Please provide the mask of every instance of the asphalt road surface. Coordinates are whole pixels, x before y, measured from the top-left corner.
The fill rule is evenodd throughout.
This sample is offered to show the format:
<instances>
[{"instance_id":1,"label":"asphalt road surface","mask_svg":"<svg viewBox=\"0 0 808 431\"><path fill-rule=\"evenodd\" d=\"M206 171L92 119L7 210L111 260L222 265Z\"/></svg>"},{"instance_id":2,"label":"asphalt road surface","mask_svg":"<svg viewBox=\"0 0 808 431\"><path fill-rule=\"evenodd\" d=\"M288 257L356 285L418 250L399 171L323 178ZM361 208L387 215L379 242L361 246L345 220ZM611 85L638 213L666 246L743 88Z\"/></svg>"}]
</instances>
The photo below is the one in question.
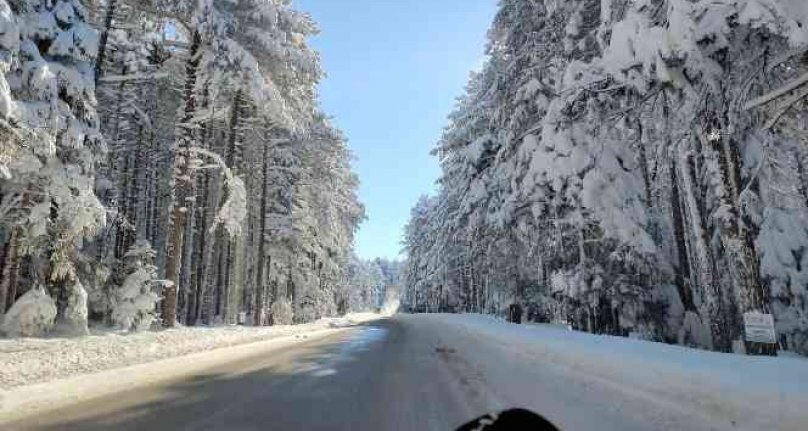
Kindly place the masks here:
<instances>
[{"instance_id":1,"label":"asphalt road surface","mask_svg":"<svg viewBox=\"0 0 808 431\"><path fill-rule=\"evenodd\" d=\"M5 430L149 430L264 430L451 430L484 413L515 407L526 407L547 417L564 430L617 430L714 429L696 415L685 414L675 408L608 383L581 377L573 370L547 365L528 355L519 355L519 347L477 338L476 334L457 328L445 328L428 317L402 316L360 325L343 332L220 365L195 374L85 402L3 426Z\"/></svg>"},{"instance_id":2,"label":"asphalt road surface","mask_svg":"<svg viewBox=\"0 0 808 431\"><path fill-rule=\"evenodd\" d=\"M397 321L381 320L332 336L302 343L285 351L256 356L219 366L182 380L138 389L83 403L8 425L9 429L66 431L71 430L315 430L454 429L470 416L460 403L437 352ZM413 405L421 406L415 415L410 414Z\"/></svg>"}]
</instances>

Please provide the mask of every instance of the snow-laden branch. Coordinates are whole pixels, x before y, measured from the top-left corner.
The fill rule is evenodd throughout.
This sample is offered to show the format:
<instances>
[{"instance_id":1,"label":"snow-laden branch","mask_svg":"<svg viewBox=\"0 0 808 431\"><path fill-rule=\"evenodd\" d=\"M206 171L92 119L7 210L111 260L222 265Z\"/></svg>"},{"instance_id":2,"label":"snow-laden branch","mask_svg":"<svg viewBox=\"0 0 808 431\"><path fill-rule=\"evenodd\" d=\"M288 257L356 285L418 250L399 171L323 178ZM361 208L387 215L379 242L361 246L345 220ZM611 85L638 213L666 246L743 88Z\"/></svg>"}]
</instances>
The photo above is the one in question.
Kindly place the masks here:
<instances>
[{"instance_id":1,"label":"snow-laden branch","mask_svg":"<svg viewBox=\"0 0 808 431\"><path fill-rule=\"evenodd\" d=\"M150 130L154 130L153 124L149 115L137 106L133 104L132 108L134 113L136 113L143 127Z\"/></svg>"},{"instance_id":2,"label":"snow-laden branch","mask_svg":"<svg viewBox=\"0 0 808 431\"><path fill-rule=\"evenodd\" d=\"M4 119L0 117L0 128L1 128L11 134L16 138L22 141L24 138L19 130L21 128L18 126L14 126Z\"/></svg>"},{"instance_id":3,"label":"snow-laden branch","mask_svg":"<svg viewBox=\"0 0 808 431\"><path fill-rule=\"evenodd\" d=\"M805 84L808 83L808 73L806 73L801 76L779 88L749 101L744 106L743 110L749 110L771 102L787 94Z\"/></svg>"},{"instance_id":4,"label":"snow-laden branch","mask_svg":"<svg viewBox=\"0 0 808 431\"><path fill-rule=\"evenodd\" d=\"M146 73L144 74L114 75L108 75L100 78L98 82L105 83L120 83L125 82L146 80L159 79L163 79L169 77L169 73Z\"/></svg>"},{"instance_id":5,"label":"snow-laden branch","mask_svg":"<svg viewBox=\"0 0 808 431\"><path fill-rule=\"evenodd\" d=\"M186 150L189 155L202 156L211 159L214 165L218 166L222 171L225 177L224 185L228 196L216 216L210 230L212 233L221 223L224 227L232 239L241 235L242 231L242 226L245 219L247 210L246 205L246 189L243 180L233 174L231 169L227 166L224 160L220 155L202 148L192 147Z\"/></svg>"},{"instance_id":6,"label":"snow-laden branch","mask_svg":"<svg viewBox=\"0 0 808 431\"><path fill-rule=\"evenodd\" d=\"M0 203L0 222L4 222L7 214L11 213L12 209L19 208L22 202L22 194L16 194L14 195L10 195L2 200Z\"/></svg>"},{"instance_id":7,"label":"snow-laden branch","mask_svg":"<svg viewBox=\"0 0 808 431\"><path fill-rule=\"evenodd\" d=\"M239 177L233 176L228 168L225 172L225 186L228 196L222 207L216 217L210 231L213 232L219 224L222 224L232 239L240 236L242 232L242 224L246 217L246 201L247 203L246 188L244 183Z\"/></svg>"},{"instance_id":8,"label":"snow-laden branch","mask_svg":"<svg viewBox=\"0 0 808 431\"><path fill-rule=\"evenodd\" d=\"M215 109L207 109L200 112L192 118L188 123L194 125L203 123L209 121L219 119L224 119L226 115L227 111L223 110L216 111Z\"/></svg>"},{"instance_id":9,"label":"snow-laden branch","mask_svg":"<svg viewBox=\"0 0 808 431\"><path fill-rule=\"evenodd\" d=\"M767 122L764 126L765 129L769 129L773 128L791 107L802 99L808 96L808 87L806 87L784 101L783 108Z\"/></svg>"}]
</instances>

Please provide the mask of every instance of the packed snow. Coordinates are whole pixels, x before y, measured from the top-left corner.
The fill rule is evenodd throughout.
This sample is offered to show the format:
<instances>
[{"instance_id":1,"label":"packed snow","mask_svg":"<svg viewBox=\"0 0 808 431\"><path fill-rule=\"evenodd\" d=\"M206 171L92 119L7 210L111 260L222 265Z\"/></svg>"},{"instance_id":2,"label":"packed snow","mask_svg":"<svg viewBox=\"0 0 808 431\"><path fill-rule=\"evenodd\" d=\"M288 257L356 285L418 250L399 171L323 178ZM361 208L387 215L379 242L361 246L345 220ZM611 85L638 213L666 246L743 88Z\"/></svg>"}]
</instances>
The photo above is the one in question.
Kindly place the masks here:
<instances>
[{"instance_id":1,"label":"packed snow","mask_svg":"<svg viewBox=\"0 0 808 431\"><path fill-rule=\"evenodd\" d=\"M628 417L652 413L637 411L636 399L662 406L672 415L686 415L705 425L702 429L804 430L808 420L805 406L808 401L808 360L801 357L754 357L725 354L621 337L593 335L554 325L515 325L487 316L472 314L435 314L403 317L408 323L440 327L445 349L452 349L476 372L487 387L477 389L489 393L493 403L503 408L521 405L534 408L553 419L553 406L565 398L564 394L537 394L537 390L547 390L550 381L540 381L538 375L553 373L565 385L583 384L593 397L578 400L579 404L562 407L567 410L582 409L590 400L606 408L619 400L625 410L619 413ZM681 429L685 421L663 424L668 418L653 418L661 429ZM598 400L596 390L603 386L612 394Z\"/></svg>"}]
</instances>

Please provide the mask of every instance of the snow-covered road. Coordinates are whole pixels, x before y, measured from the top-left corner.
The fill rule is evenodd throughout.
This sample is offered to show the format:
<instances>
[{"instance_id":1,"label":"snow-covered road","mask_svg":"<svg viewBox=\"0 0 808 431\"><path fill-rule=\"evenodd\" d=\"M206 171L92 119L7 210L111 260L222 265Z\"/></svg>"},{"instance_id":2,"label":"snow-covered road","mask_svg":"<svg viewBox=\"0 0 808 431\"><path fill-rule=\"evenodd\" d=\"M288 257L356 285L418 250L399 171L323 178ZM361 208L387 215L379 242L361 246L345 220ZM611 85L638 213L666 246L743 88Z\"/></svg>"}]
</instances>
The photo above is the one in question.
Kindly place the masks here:
<instances>
[{"instance_id":1,"label":"snow-covered road","mask_svg":"<svg viewBox=\"0 0 808 431\"><path fill-rule=\"evenodd\" d=\"M575 333L553 328L510 325L479 316L402 315L372 322L304 342L258 349L189 373L176 373L120 393L86 401L1 426L4 430L269 430L450 430L477 415L510 407L527 407L545 416L565 430L654 430L755 429L808 430L808 360L789 358L753 358L709 353L645 342ZM140 370L120 369L121 374L144 372ZM184 358L171 359L181 364Z\"/></svg>"}]
</instances>

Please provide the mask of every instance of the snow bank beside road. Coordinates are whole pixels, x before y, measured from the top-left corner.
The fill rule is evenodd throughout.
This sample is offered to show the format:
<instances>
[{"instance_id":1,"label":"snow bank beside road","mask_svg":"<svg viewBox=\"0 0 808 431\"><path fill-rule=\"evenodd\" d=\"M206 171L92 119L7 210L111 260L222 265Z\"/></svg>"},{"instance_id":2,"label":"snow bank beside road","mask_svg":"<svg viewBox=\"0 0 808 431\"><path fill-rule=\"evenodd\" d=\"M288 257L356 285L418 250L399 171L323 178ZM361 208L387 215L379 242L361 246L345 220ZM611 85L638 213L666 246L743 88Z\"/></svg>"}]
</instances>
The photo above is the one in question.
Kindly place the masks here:
<instances>
[{"instance_id":1,"label":"snow bank beside road","mask_svg":"<svg viewBox=\"0 0 808 431\"><path fill-rule=\"evenodd\" d=\"M431 315L424 318L440 325L448 325L447 332L457 334L447 338L447 345L454 348L483 372L507 403L526 404L536 396L529 384L531 373L538 369L551 367L566 378L565 382L579 381L611 388L628 399L643 399L662 406L679 416L699 417L708 429L751 429L806 430L808 424L808 360L797 357L754 357L717 353L618 337L601 336L544 326L515 325L479 315ZM508 373L502 372L502 358L512 358ZM484 350L478 346L491 346Z\"/></svg>"},{"instance_id":2,"label":"snow bank beside road","mask_svg":"<svg viewBox=\"0 0 808 431\"><path fill-rule=\"evenodd\" d=\"M258 327L231 326L223 327L193 327L129 334L110 333L77 338L30 339L0 339L0 389L8 390L15 387L138 364L199 352L268 340L293 335L299 335L333 328L349 326L381 317L378 314L351 314L342 318L327 318L310 324L286 326Z\"/></svg>"},{"instance_id":3,"label":"snow bank beside road","mask_svg":"<svg viewBox=\"0 0 808 431\"><path fill-rule=\"evenodd\" d=\"M437 318L448 324L459 325L484 335L495 336L503 341L525 343L544 357L560 360L570 366L602 369L606 367L624 369L635 363L641 367L630 370L632 375L653 368L670 373L685 373L690 376L697 373L704 377L724 384L783 392L808 394L808 358L790 356L780 357L749 356L719 353L660 343L614 336L596 335L584 332L571 331L559 326L549 325L515 325L488 316L468 315L437 315ZM697 379L698 384L703 384L703 379Z\"/></svg>"}]
</instances>

